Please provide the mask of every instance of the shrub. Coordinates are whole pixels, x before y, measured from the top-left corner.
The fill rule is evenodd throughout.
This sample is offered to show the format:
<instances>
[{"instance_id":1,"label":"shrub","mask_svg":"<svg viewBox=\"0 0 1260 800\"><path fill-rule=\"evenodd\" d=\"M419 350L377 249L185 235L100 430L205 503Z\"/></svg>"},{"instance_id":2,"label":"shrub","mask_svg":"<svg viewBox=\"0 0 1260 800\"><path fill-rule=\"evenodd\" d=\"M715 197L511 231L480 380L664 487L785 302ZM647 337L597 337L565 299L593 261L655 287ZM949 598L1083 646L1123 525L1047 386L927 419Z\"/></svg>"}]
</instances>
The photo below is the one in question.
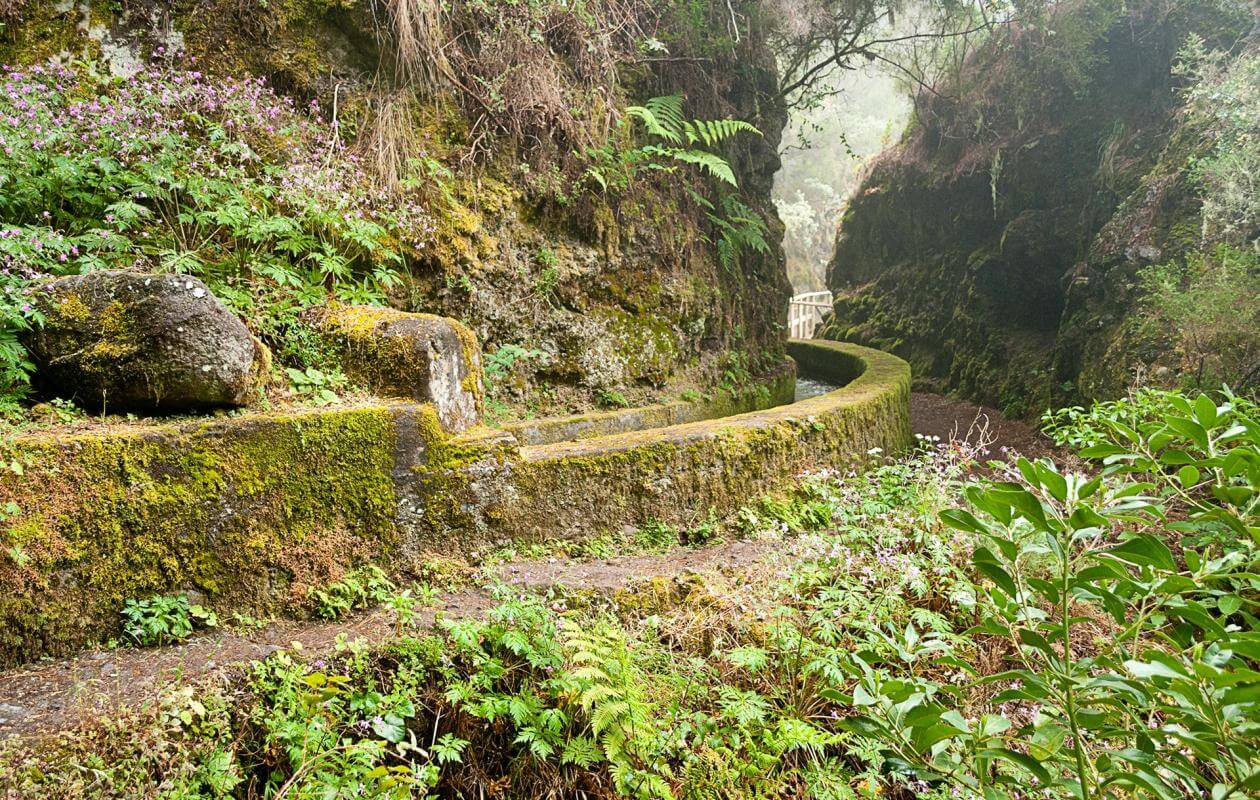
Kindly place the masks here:
<instances>
[{"instance_id":1,"label":"shrub","mask_svg":"<svg viewBox=\"0 0 1260 800\"><path fill-rule=\"evenodd\" d=\"M1172 343L1182 378L1192 387L1214 387L1223 384L1254 388L1260 381L1260 253L1221 245L1211 254L1191 253L1184 261L1148 267L1139 274L1144 291L1143 310L1137 322L1140 329L1149 335Z\"/></svg>"},{"instance_id":2,"label":"shrub","mask_svg":"<svg viewBox=\"0 0 1260 800\"><path fill-rule=\"evenodd\" d=\"M1253 47L1240 55L1208 50L1201 38L1192 37L1180 54L1179 70L1194 81L1187 91L1187 114L1205 132L1209 150L1192 165L1194 174L1202 189L1204 234L1208 241L1222 241L1245 246L1254 243L1260 232L1260 194L1255 177L1260 171L1260 51Z\"/></svg>"},{"instance_id":3,"label":"shrub","mask_svg":"<svg viewBox=\"0 0 1260 800\"><path fill-rule=\"evenodd\" d=\"M1006 668L994 674L954 661L970 680L949 683L920 679L884 661L858 660L863 676L849 695L834 696L861 709L845 726L878 742L888 768L909 778L987 798L1018 797L1034 790L1050 797L1100 798L1136 794L1167 798L1207 795L1217 799L1251 796L1260 785L1260 754L1255 733L1260 710L1260 675L1251 668L1260 654L1254 574L1260 563L1257 505L1260 500L1260 426L1227 395L1221 405L1204 394L1193 400L1166 393L1133 424L1108 410L1091 421L1099 437L1081 455L1102 460L1103 470L1093 475L1063 473L1047 460L1004 468L1006 480L984 482L967 490L968 508L943 512L946 523L980 539L971 561L984 580L973 636L1004 643ZM1206 530L1218 535L1203 551L1183 541L1175 554L1168 535ZM997 691L988 702L1007 712L967 714L971 698Z\"/></svg>"}]
</instances>

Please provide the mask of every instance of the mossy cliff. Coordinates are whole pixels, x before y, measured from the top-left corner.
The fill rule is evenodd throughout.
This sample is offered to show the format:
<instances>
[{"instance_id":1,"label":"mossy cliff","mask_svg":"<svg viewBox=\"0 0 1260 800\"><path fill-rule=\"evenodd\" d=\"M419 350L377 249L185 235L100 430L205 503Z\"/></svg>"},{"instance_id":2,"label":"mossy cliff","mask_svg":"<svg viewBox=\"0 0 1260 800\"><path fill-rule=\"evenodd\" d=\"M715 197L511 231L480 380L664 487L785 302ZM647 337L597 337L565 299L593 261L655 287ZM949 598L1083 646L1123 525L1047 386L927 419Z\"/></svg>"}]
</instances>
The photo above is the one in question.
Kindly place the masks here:
<instances>
[{"instance_id":1,"label":"mossy cliff","mask_svg":"<svg viewBox=\"0 0 1260 800\"><path fill-rule=\"evenodd\" d=\"M861 468L873 447L891 451L909 444L909 367L899 359L855 346L813 342L791 345L822 372L852 383L840 390L802 403L721 419L544 446L523 447L507 432L478 428L453 437L445 432L432 405L403 404L235 417L184 426L133 427L73 436L35 435L10 441L1 454L0 505L7 517L0 541L0 667L66 653L117 634L124 600L180 591L194 592L217 611L264 615L309 609L308 591L339 578L352 566L372 562L401 577L420 570L428 559L483 552L514 542L590 536L658 520L680 524L731 511L753 496L788 486L808 466Z\"/></svg>"},{"instance_id":2,"label":"mossy cliff","mask_svg":"<svg viewBox=\"0 0 1260 800\"><path fill-rule=\"evenodd\" d=\"M874 164L843 216L827 283L837 294L834 316L822 335L859 341L896 352L912 363L919 384L994 403L1015 414L1034 414L1063 401L1118 394L1128 384L1136 355L1125 339L1125 320L1134 311L1136 267L1177 255L1199 204L1184 172L1197 142L1175 133L1181 125L1177 53L1193 33L1217 47L1232 47L1251 24L1242 4L1187 2L1122 4L1113 0L1080 0L1060 7L1038 25L1014 26L977 51L960 73L918 99L915 118L901 141Z\"/></svg>"},{"instance_id":3,"label":"mossy cliff","mask_svg":"<svg viewBox=\"0 0 1260 800\"><path fill-rule=\"evenodd\" d=\"M405 281L392 300L399 309L445 315L468 323L489 352L507 343L543 352L521 387L528 396L544 384L568 393L579 406L602 390L712 379L733 351L754 368L772 368L782 361L787 283L770 189L786 112L777 94L773 60L760 33L761 0L735 2L744 29L738 37L730 33L731 6L726 1L632 3L578 10L562 2L445 5L433 30L418 22L410 55L384 0L179 0L173 3L43 2L9 2L0 36L0 62L21 65L47 59L86 56L123 75L158 54L185 52L193 67L215 77L256 75L303 106L313 103L386 183L408 169L411 184L420 183L433 230L416 232L425 244L405 247ZM587 167L636 143L620 123L626 106L673 93L684 94L689 118L749 120L764 133L734 139L723 150L739 177L741 199L764 217L771 245L765 253L748 250L724 265L714 242L718 230L685 189L716 195L717 188L693 173L648 171L625 186L604 190L587 174ZM640 45L655 40L670 57L645 57Z\"/></svg>"}]
</instances>

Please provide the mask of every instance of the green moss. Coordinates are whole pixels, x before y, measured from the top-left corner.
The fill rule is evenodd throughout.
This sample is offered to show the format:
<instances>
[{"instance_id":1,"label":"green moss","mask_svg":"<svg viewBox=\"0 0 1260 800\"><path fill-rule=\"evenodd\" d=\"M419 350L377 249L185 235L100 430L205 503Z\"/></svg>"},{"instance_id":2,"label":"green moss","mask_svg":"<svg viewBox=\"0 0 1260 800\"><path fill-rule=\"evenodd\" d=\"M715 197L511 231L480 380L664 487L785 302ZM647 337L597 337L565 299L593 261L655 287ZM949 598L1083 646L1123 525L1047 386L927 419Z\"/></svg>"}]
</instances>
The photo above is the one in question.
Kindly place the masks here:
<instances>
[{"instance_id":1,"label":"green moss","mask_svg":"<svg viewBox=\"0 0 1260 800\"><path fill-rule=\"evenodd\" d=\"M674 402L634 408L518 422L503 427L523 445L538 445L592 438L631 431L655 429L685 423L724 417L792 403L795 391L795 372L790 363L785 363L777 373L754 380L750 385L734 390L719 390L711 395L686 397Z\"/></svg>"},{"instance_id":2,"label":"green moss","mask_svg":"<svg viewBox=\"0 0 1260 800\"><path fill-rule=\"evenodd\" d=\"M781 488L807 467L860 468L869 463L868 451L875 447L892 453L911 442L908 410L910 374L907 364L899 359L862 348L826 342L793 343L793 356L839 361L853 380L841 390L793 405L723 419L678 425L663 429L631 432L581 441L522 448L520 461L504 464L490 493L469 477L456 504L472 511L471 518L481 535L505 535L523 541L590 536L604 530L655 520L683 527L715 510L720 514L734 509L748 497Z\"/></svg>"},{"instance_id":3,"label":"green moss","mask_svg":"<svg viewBox=\"0 0 1260 800\"><path fill-rule=\"evenodd\" d=\"M88 321L92 315L89 308L80 297L72 293L68 293L56 303L55 314L48 320L48 324L56 324L59 318L67 322L83 323Z\"/></svg>"},{"instance_id":4,"label":"green moss","mask_svg":"<svg viewBox=\"0 0 1260 800\"><path fill-rule=\"evenodd\" d=\"M0 61L6 64L34 64L44 62L64 52L79 52L83 43L77 28L81 15L76 3L71 10L64 12L57 11L56 4L50 1L32 2L27 1L18 10L17 22L8 22L0 26L3 34L0 38Z\"/></svg>"},{"instance_id":5,"label":"green moss","mask_svg":"<svg viewBox=\"0 0 1260 800\"><path fill-rule=\"evenodd\" d=\"M538 447L520 447L510 435L482 428L448 437L431 405L403 405L248 416L184 427L167 426L101 434L19 439L13 448L27 467L24 476L0 473L0 502L17 501L22 510L5 533L4 547L21 546L24 563L0 555L0 666L70 651L114 633L124 599L195 588L216 608L259 615L301 610L307 587L328 582L359 562L377 561L397 573L423 562L425 554L491 549L508 543L581 538L654 520L681 527L740 506L748 497L781 488L810 466L861 468L873 446L891 452L909 443L909 368L899 359L848 345L794 342L793 355L854 378L844 389L802 403L715 420Z\"/></svg>"},{"instance_id":6,"label":"green moss","mask_svg":"<svg viewBox=\"0 0 1260 800\"><path fill-rule=\"evenodd\" d=\"M392 413L384 408L254 418L234 423L210 423L191 430L163 429L145 434L84 436L19 443L34 462L24 477L5 477L0 496L23 496L23 515L8 535L32 554L25 569L0 572L7 600L0 608L0 665L36 654L66 652L115 629L122 600L188 588L206 593L213 606L263 615L292 605L303 586L335 574L358 559L395 556ZM50 610L63 605L79 610L63 617Z\"/></svg>"},{"instance_id":7,"label":"green moss","mask_svg":"<svg viewBox=\"0 0 1260 800\"><path fill-rule=\"evenodd\" d=\"M471 397L479 419L483 409L483 397L479 347L472 331L456 320L433 315L405 312L389 308L335 304L322 311L319 322L330 350L340 355L342 369L359 384L380 395L427 401L437 399L430 396L431 360L455 357L459 361L460 389ZM450 353L452 337L459 352Z\"/></svg>"}]
</instances>

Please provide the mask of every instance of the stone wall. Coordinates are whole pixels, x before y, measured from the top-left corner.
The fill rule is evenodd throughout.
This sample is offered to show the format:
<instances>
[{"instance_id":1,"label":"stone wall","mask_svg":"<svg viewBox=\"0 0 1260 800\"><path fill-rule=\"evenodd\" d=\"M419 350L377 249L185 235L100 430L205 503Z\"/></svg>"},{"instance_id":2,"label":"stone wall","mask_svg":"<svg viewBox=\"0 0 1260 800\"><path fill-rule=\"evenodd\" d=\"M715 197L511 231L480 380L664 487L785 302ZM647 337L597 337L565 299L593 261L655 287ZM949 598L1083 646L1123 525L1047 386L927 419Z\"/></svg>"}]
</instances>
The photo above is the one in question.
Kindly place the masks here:
<instances>
[{"instance_id":1,"label":"stone wall","mask_svg":"<svg viewBox=\"0 0 1260 800\"><path fill-rule=\"evenodd\" d=\"M665 427L687 423L720 418L791 404L794 400L796 369L791 361L785 361L783 368L760 378L741 388L721 389L695 400L680 400L648 406L516 422L503 427L522 445L541 445Z\"/></svg>"},{"instance_id":2,"label":"stone wall","mask_svg":"<svg viewBox=\"0 0 1260 800\"><path fill-rule=\"evenodd\" d=\"M795 404L725 418L562 443L522 447L509 432L480 428L454 436L445 433L432 405L405 403L236 417L185 425L136 426L78 435L36 435L12 441L4 458L21 469L0 473L0 506L21 500L21 514L9 520L7 555L0 557L0 667L66 653L118 634L118 612L126 599L187 590L217 610L263 615L304 610L309 589L330 583L354 565L376 562L403 578L433 557L482 552L512 542L590 536L656 520L682 525L733 510L759 494L784 487L810 467L862 467L871 448L893 451L909 444L909 366L898 358L856 346L815 341L791 343L790 350L813 372L852 381L835 392Z\"/></svg>"}]
</instances>

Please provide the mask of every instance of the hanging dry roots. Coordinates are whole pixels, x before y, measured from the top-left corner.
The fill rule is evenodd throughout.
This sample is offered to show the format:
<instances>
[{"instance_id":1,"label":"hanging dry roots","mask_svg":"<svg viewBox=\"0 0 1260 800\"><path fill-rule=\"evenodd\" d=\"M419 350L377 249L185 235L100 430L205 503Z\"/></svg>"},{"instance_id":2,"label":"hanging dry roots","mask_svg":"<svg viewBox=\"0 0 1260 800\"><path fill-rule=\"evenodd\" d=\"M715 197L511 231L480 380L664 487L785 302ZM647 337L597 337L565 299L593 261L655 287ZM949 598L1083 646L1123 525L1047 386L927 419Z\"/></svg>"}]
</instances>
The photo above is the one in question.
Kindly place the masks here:
<instances>
[{"instance_id":1,"label":"hanging dry roots","mask_svg":"<svg viewBox=\"0 0 1260 800\"><path fill-rule=\"evenodd\" d=\"M404 80L429 89L436 87L449 72L449 65L444 50L445 37L440 0L384 0L390 16L400 75Z\"/></svg>"}]
</instances>

